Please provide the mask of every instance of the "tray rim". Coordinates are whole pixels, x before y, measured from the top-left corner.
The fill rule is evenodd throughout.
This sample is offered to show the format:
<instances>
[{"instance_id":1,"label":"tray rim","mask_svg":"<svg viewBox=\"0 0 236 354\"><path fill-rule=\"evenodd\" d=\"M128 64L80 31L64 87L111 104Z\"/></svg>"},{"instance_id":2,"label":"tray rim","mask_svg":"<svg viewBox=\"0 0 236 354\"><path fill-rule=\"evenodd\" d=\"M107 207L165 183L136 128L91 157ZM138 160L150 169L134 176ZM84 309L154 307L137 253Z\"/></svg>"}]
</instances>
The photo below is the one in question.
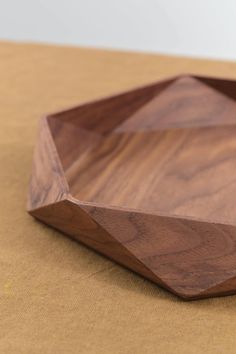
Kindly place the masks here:
<instances>
[{"instance_id":1,"label":"tray rim","mask_svg":"<svg viewBox=\"0 0 236 354\"><path fill-rule=\"evenodd\" d=\"M39 121L39 124L45 124L48 130L57 155L56 160L59 165L63 175L64 194L62 200L69 200L74 203L78 205L84 205L97 207L126 212L133 212L148 215L159 216L173 218L183 220L190 220L198 222L215 224L222 225L229 225L236 226L236 221L235 224L227 222L220 222L214 218L203 218L193 217L186 215L180 215L172 213L165 213L160 210L154 211L149 211L145 209L141 208L131 208L127 206L118 206L111 204L107 204L96 202L85 201L77 198L73 196L70 192L69 186L67 180L65 176L64 170L55 144L49 124L49 120L53 119L57 119L59 115L66 114L79 108L88 106L117 97L124 96L127 94L163 83L167 81L174 81L182 78L189 77L199 79L209 79L221 81L236 82L236 78L234 79L226 77L220 76L214 76L201 74L187 73L180 73L180 74L169 76L144 84L132 87L126 90L116 92L109 95L103 96L90 100L85 101L80 104L75 105L59 110L49 113L44 114ZM27 211L31 210L28 204L27 206Z\"/></svg>"}]
</instances>

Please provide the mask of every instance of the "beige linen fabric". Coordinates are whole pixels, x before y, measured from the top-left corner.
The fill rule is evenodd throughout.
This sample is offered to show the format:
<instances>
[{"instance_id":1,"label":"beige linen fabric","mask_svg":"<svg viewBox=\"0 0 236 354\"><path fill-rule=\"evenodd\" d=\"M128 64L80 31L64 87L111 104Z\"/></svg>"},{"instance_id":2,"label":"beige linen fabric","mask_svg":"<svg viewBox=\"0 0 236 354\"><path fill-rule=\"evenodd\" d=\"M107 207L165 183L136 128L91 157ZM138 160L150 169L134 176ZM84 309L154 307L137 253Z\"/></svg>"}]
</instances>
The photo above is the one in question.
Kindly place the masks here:
<instances>
[{"instance_id":1,"label":"beige linen fabric","mask_svg":"<svg viewBox=\"0 0 236 354\"><path fill-rule=\"evenodd\" d=\"M32 354L37 353L52 354L83 353L100 354L155 354L236 353L236 296L190 302L183 302L150 282L138 276L57 232L35 221L25 210L27 188L31 167L33 147L35 142L38 120L44 113L58 110L89 100L179 73L198 73L236 78L236 63L199 60L153 55L94 50L75 48L1 42L0 47L0 353Z\"/></svg>"}]
</instances>

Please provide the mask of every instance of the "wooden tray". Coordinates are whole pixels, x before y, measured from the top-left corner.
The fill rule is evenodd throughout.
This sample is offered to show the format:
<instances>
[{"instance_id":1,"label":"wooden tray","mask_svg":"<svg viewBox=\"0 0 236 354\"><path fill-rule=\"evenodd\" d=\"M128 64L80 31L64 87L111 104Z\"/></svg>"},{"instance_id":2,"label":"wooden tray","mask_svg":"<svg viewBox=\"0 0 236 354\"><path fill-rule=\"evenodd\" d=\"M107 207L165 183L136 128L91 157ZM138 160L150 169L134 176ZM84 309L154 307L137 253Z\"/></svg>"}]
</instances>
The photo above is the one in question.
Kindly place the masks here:
<instances>
[{"instance_id":1,"label":"wooden tray","mask_svg":"<svg viewBox=\"0 0 236 354\"><path fill-rule=\"evenodd\" d=\"M111 97L84 104L75 108L42 118L35 156L29 194L28 211L35 217L69 235L185 299L192 299L236 293L236 100L236 81L186 75L162 81Z\"/></svg>"}]
</instances>

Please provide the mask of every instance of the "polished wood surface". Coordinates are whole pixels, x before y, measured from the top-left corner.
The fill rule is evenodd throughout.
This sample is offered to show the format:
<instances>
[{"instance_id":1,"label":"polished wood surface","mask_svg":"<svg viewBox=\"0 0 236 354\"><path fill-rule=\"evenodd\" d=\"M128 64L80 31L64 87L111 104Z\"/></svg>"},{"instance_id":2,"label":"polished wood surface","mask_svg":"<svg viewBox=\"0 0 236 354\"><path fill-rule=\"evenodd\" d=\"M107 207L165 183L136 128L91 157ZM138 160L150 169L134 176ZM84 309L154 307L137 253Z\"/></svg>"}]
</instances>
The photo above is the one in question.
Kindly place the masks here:
<instances>
[{"instance_id":1,"label":"polished wood surface","mask_svg":"<svg viewBox=\"0 0 236 354\"><path fill-rule=\"evenodd\" d=\"M169 79L114 96L82 105L73 109L48 116L42 120L35 156L29 196L28 209L33 216L71 236L182 297L188 299L236 293L236 227L236 213L234 209L234 197L236 190L235 167L236 157L236 89L235 81L186 75Z\"/></svg>"}]
</instances>

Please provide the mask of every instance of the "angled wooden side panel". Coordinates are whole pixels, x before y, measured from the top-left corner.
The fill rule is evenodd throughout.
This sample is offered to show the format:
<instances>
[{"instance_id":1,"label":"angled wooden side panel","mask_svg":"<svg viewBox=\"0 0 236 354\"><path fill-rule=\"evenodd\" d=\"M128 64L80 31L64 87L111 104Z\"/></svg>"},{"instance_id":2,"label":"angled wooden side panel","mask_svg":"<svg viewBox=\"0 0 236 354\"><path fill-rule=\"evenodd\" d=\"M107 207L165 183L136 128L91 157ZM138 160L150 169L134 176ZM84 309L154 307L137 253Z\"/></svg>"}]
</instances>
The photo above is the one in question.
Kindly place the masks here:
<instances>
[{"instance_id":1,"label":"angled wooden side panel","mask_svg":"<svg viewBox=\"0 0 236 354\"><path fill-rule=\"evenodd\" d=\"M221 79L209 77L205 77L198 75L194 75L194 77L208 85L218 91L233 99L234 101L236 98L236 82L235 80L225 79Z\"/></svg>"},{"instance_id":2,"label":"angled wooden side panel","mask_svg":"<svg viewBox=\"0 0 236 354\"><path fill-rule=\"evenodd\" d=\"M31 211L31 215L43 222L57 229L106 256L120 264L149 279L170 290L166 284L160 279L128 250L124 245L111 235L80 207L80 205L70 200L66 199Z\"/></svg>"},{"instance_id":3,"label":"angled wooden side panel","mask_svg":"<svg viewBox=\"0 0 236 354\"><path fill-rule=\"evenodd\" d=\"M172 82L156 96L150 100L121 124L116 128L116 132L154 131L177 128L213 126L228 124L236 123L235 114L236 105L235 102L226 92L236 91L234 89L230 91L226 81L219 82L213 79L213 84L208 84L208 82L191 76L186 75ZM215 81L219 86L219 90L214 87ZM229 85L233 85L231 82Z\"/></svg>"},{"instance_id":4,"label":"angled wooden side panel","mask_svg":"<svg viewBox=\"0 0 236 354\"><path fill-rule=\"evenodd\" d=\"M90 130L82 129L77 125L69 123L65 120L62 120L52 117L48 122L55 146L57 150L62 166L65 172L69 169L72 164L88 150L95 145L101 140L102 136Z\"/></svg>"},{"instance_id":5,"label":"angled wooden side panel","mask_svg":"<svg viewBox=\"0 0 236 354\"><path fill-rule=\"evenodd\" d=\"M68 123L76 125L83 129L92 130L97 133L102 134L108 133L116 128L120 124L137 111L144 105L172 83L177 78L173 78L161 81L119 94L103 99L99 99L65 111L50 115L48 120L56 119L57 120L64 120Z\"/></svg>"},{"instance_id":6,"label":"angled wooden side panel","mask_svg":"<svg viewBox=\"0 0 236 354\"><path fill-rule=\"evenodd\" d=\"M28 200L27 207L28 211L49 204L53 203L62 199L64 195L68 193L68 186L63 173L61 166L49 129L46 118L43 118L40 122L38 139L34 154L33 165L28 196Z\"/></svg>"},{"instance_id":7,"label":"angled wooden side panel","mask_svg":"<svg viewBox=\"0 0 236 354\"><path fill-rule=\"evenodd\" d=\"M202 292L201 297L204 298L204 297L219 296L232 295L236 293L236 276L234 276L226 280L222 283L220 283Z\"/></svg>"},{"instance_id":8,"label":"angled wooden side panel","mask_svg":"<svg viewBox=\"0 0 236 354\"><path fill-rule=\"evenodd\" d=\"M235 292L235 281L231 281L236 275L236 228L232 226L213 223L202 222L172 217L161 216L144 214L140 212L130 212L123 210L119 210L88 206L84 204L83 209L100 225L111 235L127 248L130 252L168 286L174 292L182 297L190 299L211 296L226 295L224 294Z\"/></svg>"}]
</instances>

